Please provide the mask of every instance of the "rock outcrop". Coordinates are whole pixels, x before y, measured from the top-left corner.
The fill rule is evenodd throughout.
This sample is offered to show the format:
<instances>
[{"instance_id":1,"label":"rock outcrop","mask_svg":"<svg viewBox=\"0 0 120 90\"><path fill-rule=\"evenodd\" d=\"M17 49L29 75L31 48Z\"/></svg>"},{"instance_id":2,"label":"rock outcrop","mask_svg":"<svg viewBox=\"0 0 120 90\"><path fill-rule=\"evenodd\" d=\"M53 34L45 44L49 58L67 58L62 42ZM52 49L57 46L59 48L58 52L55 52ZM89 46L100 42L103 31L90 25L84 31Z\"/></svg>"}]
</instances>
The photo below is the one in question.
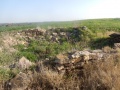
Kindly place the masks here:
<instances>
[{"instance_id":1,"label":"rock outcrop","mask_svg":"<svg viewBox=\"0 0 120 90\"><path fill-rule=\"evenodd\" d=\"M87 64L95 62L100 62L101 60L101 62L106 60L109 59L112 54L110 53L105 52L102 50L92 50L88 51L76 51L73 53L69 55L62 54L58 54L55 59L53 63L57 65L53 65L57 68L58 71L66 70L64 71L69 70L69 71L72 70L76 68L80 68L84 67L85 64Z\"/></svg>"}]
</instances>

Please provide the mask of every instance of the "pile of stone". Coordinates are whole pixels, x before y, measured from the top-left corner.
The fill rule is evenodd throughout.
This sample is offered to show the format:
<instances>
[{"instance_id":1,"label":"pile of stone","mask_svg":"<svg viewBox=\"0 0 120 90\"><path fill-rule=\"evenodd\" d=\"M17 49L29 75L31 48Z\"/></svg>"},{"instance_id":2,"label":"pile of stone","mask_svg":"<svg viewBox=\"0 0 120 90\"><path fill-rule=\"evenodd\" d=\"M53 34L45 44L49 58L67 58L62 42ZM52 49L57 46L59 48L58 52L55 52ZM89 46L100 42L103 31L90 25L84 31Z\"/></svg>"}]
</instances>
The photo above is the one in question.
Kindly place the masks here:
<instances>
[{"instance_id":1,"label":"pile of stone","mask_svg":"<svg viewBox=\"0 0 120 90\"><path fill-rule=\"evenodd\" d=\"M110 53L104 52L104 50L85 50L83 51L76 51L69 53L62 54L58 54L54 60L53 61L48 59L48 60L37 62L39 63L35 65L37 66L36 69L37 72L35 73L42 73L42 70L45 70L45 68L50 66L50 70L51 68L52 67L57 70L58 73L64 75L64 74L67 75L72 72L73 74L73 71L78 72L82 71L84 69L84 65L91 63L98 62L96 61L100 62L107 59L111 58L108 56L112 54ZM29 85L33 79L34 74L30 71L26 74L26 73L19 72L21 73L18 74L12 79L5 84L8 89L9 87L9 90L26 90ZM19 60L18 65L20 69L27 69L31 66L34 65L34 64L24 57L23 57ZM44 63L47 62L46 67L42 67L46 64Z\"/></svg>"},{"instance_id":2,"label":"pile of stone","mask_svg":"<svg viewBox=\"0 0 120 90\"><path fill-rule=\"evenodd\" d=\"M22 37L25 41L29 43L30 40L33 39L46 40L52 42L63 43L66 39L66 41L74 43L75 42L80 40L77 38L81 38L79 37L80 33L80 30L87 30L87 27L85 26L81 27L74 27L69 29L71 30L69 30L65 28L56 28L46 29L48 30L44 29L38 28L31 29L23 30L17 33L17 35L22 36Z\"/></svg>"},{"instance_id":3,"label":"pile of stone","mask_svg":"<svg viewBox=\"0 0 120 90\"><path fill-rule=\"evenodd\" d=\"M23 30L21 33L24 35L32 37L34 36L35 37L40 35L44 35L46 31L45 29L35 29L37 28L33 29Z\"/></svg>"},{"instance_id":4,"label":"pile of stone","mask_svg":"<svg viewBox=\"0 0 120 90\"><path fill-rule=\"evenodd\" d=\"M56 63L56 67L58 71L60 71L65 70L65 71L69 70L70 71L76 68L81 68L86 64L87 64L99 61L103 61L107 59L108 57L109 59L110 54L106 53L102 50L93 50L89 51L76 51L73 53L69 55L61 54L57 55L55 60L53 61Z\"/></svg>"}]
</instances>

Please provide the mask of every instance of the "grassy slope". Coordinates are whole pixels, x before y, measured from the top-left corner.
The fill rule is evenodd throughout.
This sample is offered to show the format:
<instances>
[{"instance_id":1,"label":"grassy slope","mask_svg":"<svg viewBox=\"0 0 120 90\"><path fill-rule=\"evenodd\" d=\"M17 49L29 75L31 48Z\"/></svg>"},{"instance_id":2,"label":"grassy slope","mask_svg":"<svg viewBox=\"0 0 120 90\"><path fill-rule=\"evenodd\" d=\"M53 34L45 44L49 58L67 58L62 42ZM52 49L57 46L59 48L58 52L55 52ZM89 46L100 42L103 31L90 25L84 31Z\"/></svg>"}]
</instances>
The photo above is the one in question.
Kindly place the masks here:
<instances>
[{"instance_id":1,"label":"grassy slope","mask_svg":"<svg viewBox=\"0 0 120 90\"><path fill-rule=\"evenodd\" d=\"M97 19L83 20L74 21L60 22L48 22L34 23L29 23L17 24L13 24L10 26L6 27L5 25L1 25L0 27L0 31L5 31L18 30L22 30L30 28L37 28L35 27L40 26L41 28L56 27L65 27L80 26L87 26L90 30L94 31L98 31L111 30L120 31L120 19L114 18L116 19Z\"/></svg>"},{"instance_id":2,"label":"grassy slope","mask_svg":"<svg viewBox=\"0 0 120 90\"><path fill-rule=\"evenodd\" d=\"M66 27L81 26L86 26L93 32L95 32L93 33L97 35L95 37L97 38L95 43L94 45L98 46L97 47L101 45L102 44L98 42L101 42L106 45L106 41L105 40L107 39L104 39L104 36L103 34L107 31L120 31L120 19L92 19L90 20L82 20L78 21L62 22L50 22L40 23L22 24L14 24L11 26L6 27L5 25L0 26L0 31L7 31L18 30L22 30L30 28L36 28L38 26L42 27L40 28L56 27ZM61 45L58 45L59 48L61 51L61 47L63 51L64 50L67 48L64 49L64 45L65 46L69 47L70 45L67 43L63 43L62 47ZM57 46L56 44L54 45L54 43L52 44L50 44L52 45L48 47L53 51L54 50L54 51L57 50L53 48L57 48L55 46ZM8 73L6 74L6 72L0 72L0 76L1 75L8 77L5 75L8 75L9 77ZM30 56L28 52L27 52L27 56L28 55ZM7 56L5 53L4 57ZM7 60L11 59L8 57L9 58L5 60ZM0 70L1 71L6 71L4 70ZM103 38L103 39L99 39L99 38ZM0 55L1 56L3 57L3 55ZM80 47L79 44L78 46ZM48 46L47 44L46 46ZM26 53L23 53L25 54L26 54ZM98 39L100 40L97 40Z\"/></svg>"},{"instance_id":3,"label":"grassy slope","mask_svg":"<svg viewBox=\"0 0 120 90\"><path fill-rule=\"evenodd\" d=\"M69 27L82 26L86 26L88 27L90 31L92 31L94 35L93 36L92 35L93 39L89 41L91 42L90 46L87 44L89 43L83 43L87 45L84 46L87 46L94 49L99 48L103 48L101 47L107 46L109 45L108 36L110 32L107 31L120 31L120 19L92 19L90 20L83 20L64 22L52 22L36 23L31 23L27 24L29 23L18 24L14 24L11 26L6 27L5 25L1 26L0 27L0 31L5 31L18 30L22 30L30 28L35 28L39 26L43 28L54 27L66 27L68 28L66 29L71 29L67 27ZM68 50L71 49L71 47L72 45L72 49L73 48L80 49L82 48L83 44L80 44L83 42L76 42L75 45L73 45L67 41L66 41L61 45L60 45L56 43L52 43L49 45L45 43L47 42L42 43L42 46L41 43L34 42L30 44L34 44L28 47L28 52L26 49L23 54L24 47L22 47L20 55L21 55L21 52L23 56L30 56L26 58L30 59L33 58L33 60L36 59L36 54L35 56L33 52L30 51L34 51L38 48L42 48L42 50L40 49L39 51L45 52L46 48L46 47L51 49L49 50L53 50L51 51L54 52L47 56L55 55L56 55L56 54L68 49ZM84 39L87 35L88 36L86 32L83 33L84 37L83 37ZM31 50L31 48L35 48L35 50ZM106 33L104 32L108 32L108 34ZM86 39L84 40L87 41ZM57 51L56 49L57 46Z\"/></svg>"}]
</instances>

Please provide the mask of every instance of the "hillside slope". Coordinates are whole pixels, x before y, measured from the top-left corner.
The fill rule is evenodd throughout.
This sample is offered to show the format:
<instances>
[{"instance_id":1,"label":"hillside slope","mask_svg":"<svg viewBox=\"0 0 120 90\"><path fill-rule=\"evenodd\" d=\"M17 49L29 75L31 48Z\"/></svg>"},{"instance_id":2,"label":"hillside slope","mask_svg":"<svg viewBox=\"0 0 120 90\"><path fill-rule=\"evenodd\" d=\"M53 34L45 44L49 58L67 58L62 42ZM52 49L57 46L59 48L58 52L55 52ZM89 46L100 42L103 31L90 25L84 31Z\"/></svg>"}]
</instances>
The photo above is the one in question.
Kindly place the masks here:
<instances>
[{"instance_id":1,"label":"hillside slope","mask_svg":"<svg viewBox=\"0 0 120 90\"><path fill-rule=\"evenodd\" d=\"M40 90L68 90L120 90L119 84L120 76L120 59L120 35L119 31L120 31L119 19L99 19L95 20L86 20L67 22L56 22L40 23L22 24L0 25L0 43L1 41L0 48L0 74L1 90Z\"/></svg>"}]
</instances>

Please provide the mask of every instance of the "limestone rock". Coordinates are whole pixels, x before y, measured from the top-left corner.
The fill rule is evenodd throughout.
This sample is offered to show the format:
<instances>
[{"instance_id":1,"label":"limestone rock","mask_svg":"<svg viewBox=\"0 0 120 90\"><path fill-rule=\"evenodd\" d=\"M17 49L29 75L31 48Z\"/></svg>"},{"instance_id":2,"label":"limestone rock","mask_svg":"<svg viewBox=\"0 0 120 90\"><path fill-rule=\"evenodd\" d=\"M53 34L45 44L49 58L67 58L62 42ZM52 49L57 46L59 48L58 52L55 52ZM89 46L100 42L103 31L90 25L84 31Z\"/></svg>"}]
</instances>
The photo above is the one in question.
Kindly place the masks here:
<instances>
[{"instance_id":1,"label":"limestone rock","mask_svg":"<svg viewBox=\"0 0 120 90\"><path fill-rule=\"evenodd\" d=\"M99 49L95 50L90 51L93 53L102 53L103 51Z\"/></svg>"},{"instance_id":2,"label":"limestone rock","mask_svg":"<svg viewBox=\"0 0 120 90\"><path fill-rule=\"evenodd\" d=\"M66 36L66 33L64 32L60 32L61 37L62 36Z\"/></svg>"},{"instance_id":3,"label":"limestone rock","mask_svg":"<svg viewBox=\"0 0 120 90\"><path fill-rule=\"evenodd\" d=\"M57 64L57 68L59 71L64 69L64 66L59 64L58 66Z\"/></svg>"},{"instance_id":4,"label":"limestone rock","mask_svg":"<svg viewBox=\"0 0 120 90\"><path fill-rule=\"evenodd\" d=\"M71 61L72 63L83 62L88 63L89 57L90 52L86 51L79 51L75 52L72 56L71 54L72 60Z\"/></svg>"},{"instance_id":5,"label":"limestone rock","mask_svg":"<svg viewBox=\"0 0 120 90\"><path fill-rule=\"evenodd\" d=\"M79 58L80 56L78 51L76 52L70 56L74 59L75 58Z\"/></svg>"},{"instance_id":6,"label":"limestone rock","mask_svg":"<svg viewBox=\"0 0 120 90\"><path fill-rule=\"evenodd\" d=\"M59 34L55 33L52 33L53 36L57 36Z\"/></svg>"},{"instance_id":7,"label":"limestone rock","mask_svg":"<svg viewBox=\"0 0 120 90\"><path fill-rule=\"evenodd\" d=\"M60 54L59 53L56 57L55 63L64 64L65 63L69 63L69 59L66 55Z\"/></svg>"},{"instance_id":8,"label":"limestone rock","mask_svg":"<svg viewBox=\"0 0 120 90\"><path fill-rule=\"evenodd\" d=\"M18 67L21 69L27 69L31 66L35 64L33 63L27 59L23 56L19 61L18 63Z\"/></svg>"},{"instance_id":9,"label":"limestone rock","mask_svg":"<svg viewBox=\"0 0 120 90\"><path fill-rule=\"evenodd\" d=\"M70 56L74 59L75 58L78 58L82 56L89 56L90 52L86 51L78 51L76 52L72 55Z\"/></svg>"},{"instance_id":10,"label":"limestone rock","mask_svg":"<svg viewBox=\"0 0 120 90\"><path fill-rule=\"evenodd\" d=\"M114 43L114 47L116 48L120 48L120 43Z\"/></svg>"},{"instance_id":11,"label":"limestone rock","mask_svg":"<svg viewBox=\"0 0 120 90\"><path fill-rule=\"evenodd\" d=\"M74 63L83 62L88 63L89 60L102 60L104 58L105 54L102 50L94 50L90 52L88 51L77 51L73 54L71 55L72 59L71 62Z\"/></svg>"}]
</instances>

